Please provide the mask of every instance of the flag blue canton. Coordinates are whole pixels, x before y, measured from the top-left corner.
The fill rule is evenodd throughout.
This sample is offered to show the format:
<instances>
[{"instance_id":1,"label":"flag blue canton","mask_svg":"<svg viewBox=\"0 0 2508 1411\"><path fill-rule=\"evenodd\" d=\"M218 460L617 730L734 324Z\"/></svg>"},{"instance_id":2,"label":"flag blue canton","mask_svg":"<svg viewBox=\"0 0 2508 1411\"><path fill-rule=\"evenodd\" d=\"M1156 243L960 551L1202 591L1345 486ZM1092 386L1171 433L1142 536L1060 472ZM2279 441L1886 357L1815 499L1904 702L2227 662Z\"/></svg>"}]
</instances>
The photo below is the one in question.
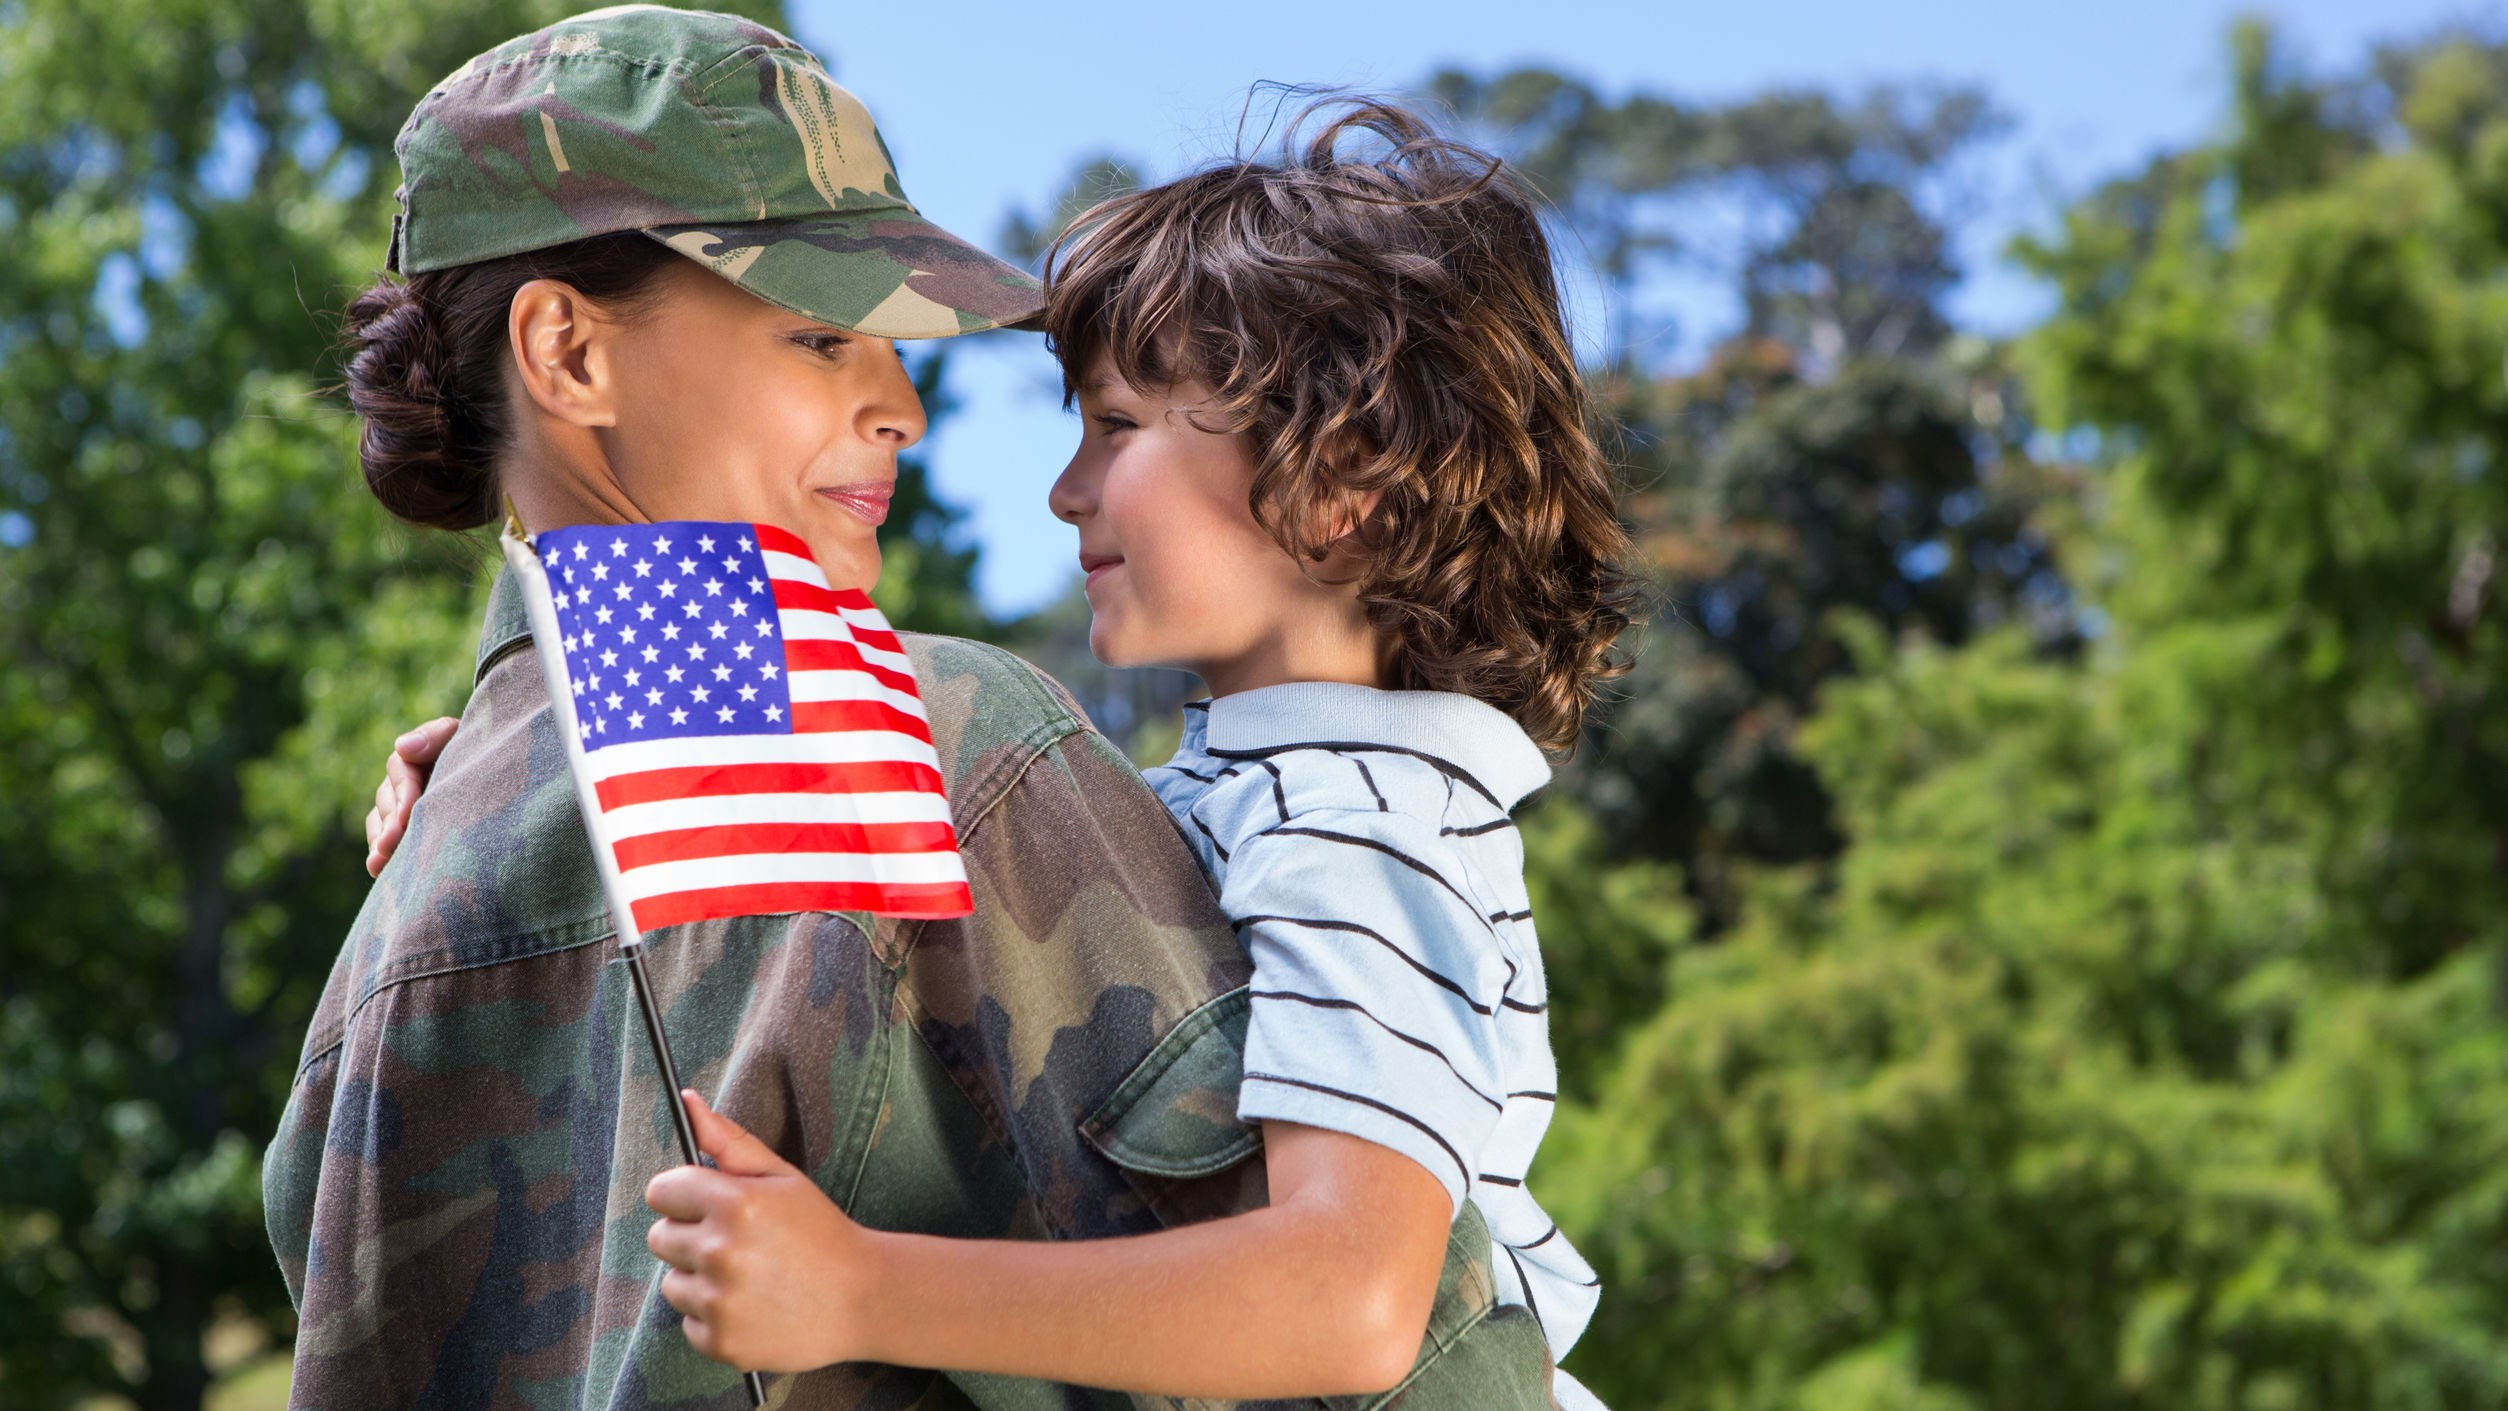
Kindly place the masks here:
<instances>
[{"instance_id":1,"label":"flag blue canton","mask_svg":"<svg viewBox=\"0 0 2508 1411\"><path fill-rule=\"evenodd\" d=\"M651 525L574 527L543 532L533 540L550 580L579 728L586 750L648 740L743 734L790 734L792 729L786 662L771 579L751 525L735 523L671 522Z\"/></svg>"}]
</instances>

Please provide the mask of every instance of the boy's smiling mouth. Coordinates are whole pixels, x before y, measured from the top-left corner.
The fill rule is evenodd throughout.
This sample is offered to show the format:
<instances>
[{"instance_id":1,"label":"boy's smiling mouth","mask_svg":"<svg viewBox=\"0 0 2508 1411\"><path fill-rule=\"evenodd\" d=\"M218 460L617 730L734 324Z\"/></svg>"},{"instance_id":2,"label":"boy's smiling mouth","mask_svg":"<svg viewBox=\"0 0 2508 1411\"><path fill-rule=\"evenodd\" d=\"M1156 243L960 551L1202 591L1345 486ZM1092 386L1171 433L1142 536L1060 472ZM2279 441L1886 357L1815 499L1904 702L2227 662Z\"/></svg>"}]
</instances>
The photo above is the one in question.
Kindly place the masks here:
<instances>
[{"instance_id":1,"label":"boy's smiling mouth","mask_svg":"<svg viewBox=\"0 0 2508 1411\"><path fill-rule=\"evenodd\" d=\"M1079 562L1084 574L1084 583L1094 583L1101 572L1121 564L1123 560L1120 556L1101 554L1093 554L1084 552L1080 556Z\"/></svg>"}]
</instances>

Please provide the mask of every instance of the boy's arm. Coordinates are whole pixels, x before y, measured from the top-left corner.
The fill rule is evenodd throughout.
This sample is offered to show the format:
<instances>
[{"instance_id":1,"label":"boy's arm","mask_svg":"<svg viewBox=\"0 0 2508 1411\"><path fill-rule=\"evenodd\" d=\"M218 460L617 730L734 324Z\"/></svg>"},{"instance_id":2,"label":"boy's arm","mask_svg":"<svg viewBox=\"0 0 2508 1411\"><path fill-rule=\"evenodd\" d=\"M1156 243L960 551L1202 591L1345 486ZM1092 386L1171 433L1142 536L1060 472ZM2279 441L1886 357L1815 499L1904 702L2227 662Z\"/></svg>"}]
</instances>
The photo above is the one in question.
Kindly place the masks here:
<instances>
[{"instance_id":1,"label":"boy's arm","mask_svg":"<svg viewBox=\"0 0 2508 1411\"><path fill-rule=\"evenodd\" d=\"M1371 1392L1394 1386L1414 1365L1436 1291L1453 1206L1442 1183L1409 1158L1353 1136L1285 1123L1265 1123L1271 1205L1241 1215L1146 1235L1078 1242L960 1240L872 1230L852 1223L806 1178L727 1120L694 1103L701 1142L722 1169L679 1168L655 1179L647 1198L662 1215L648 1243L670 1265L663 1293L687 1316L687 1335L700 1352L735 1365L791 1371L849 1359L994 1373L1181 1397L1244 1399Z\"/></svg>"}]
</instances>

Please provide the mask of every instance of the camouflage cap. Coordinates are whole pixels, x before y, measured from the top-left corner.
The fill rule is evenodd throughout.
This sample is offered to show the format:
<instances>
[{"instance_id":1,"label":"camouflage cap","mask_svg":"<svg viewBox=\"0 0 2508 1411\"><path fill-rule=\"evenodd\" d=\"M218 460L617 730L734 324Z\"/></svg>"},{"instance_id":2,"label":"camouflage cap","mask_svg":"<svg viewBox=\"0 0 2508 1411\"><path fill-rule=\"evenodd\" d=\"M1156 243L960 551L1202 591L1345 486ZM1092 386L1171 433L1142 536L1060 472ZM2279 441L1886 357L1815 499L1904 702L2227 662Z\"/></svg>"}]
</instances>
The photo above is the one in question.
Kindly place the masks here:
<instances>
[{"instance_id":1,"label":"camouflage cap","mask_svg":"<svg viewBox=\"0 0 2508 1411\"><path fill-rule=\"evenodd\" d=\"M395 142L404 178L388 265L406 275L472 263L621 231L641 231L763 299L834 326L890 339L943 337L1025 322L1042 309L1038 281L922 218L905 196L886 146L862 104L832 80L811 52L775 30L735 16L630 4L585 13L507 42L469 61L421 100Z\"/></svg>"}]
</instances>

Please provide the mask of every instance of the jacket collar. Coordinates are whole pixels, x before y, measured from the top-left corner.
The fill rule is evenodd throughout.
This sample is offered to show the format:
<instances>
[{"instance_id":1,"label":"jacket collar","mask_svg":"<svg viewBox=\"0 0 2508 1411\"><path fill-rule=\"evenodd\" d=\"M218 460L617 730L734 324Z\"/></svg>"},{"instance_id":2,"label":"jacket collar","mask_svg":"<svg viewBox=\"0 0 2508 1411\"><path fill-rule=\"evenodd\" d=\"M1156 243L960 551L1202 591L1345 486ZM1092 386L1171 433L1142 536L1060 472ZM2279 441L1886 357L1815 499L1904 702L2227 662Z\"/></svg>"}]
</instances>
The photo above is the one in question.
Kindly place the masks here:
<instances>
[{"instance_id":1,"label":"jacket collar","mask_svg":"<svg viewBox=\"0 0 2508 1411\"><path fill-rule=\"evenodd\" d=\"M474 688L483 680L493 666L505 656L530 641L531 630L519 581L510 566L500 566L490 594L474 670Z\"/></svg>"}]
</instances>

